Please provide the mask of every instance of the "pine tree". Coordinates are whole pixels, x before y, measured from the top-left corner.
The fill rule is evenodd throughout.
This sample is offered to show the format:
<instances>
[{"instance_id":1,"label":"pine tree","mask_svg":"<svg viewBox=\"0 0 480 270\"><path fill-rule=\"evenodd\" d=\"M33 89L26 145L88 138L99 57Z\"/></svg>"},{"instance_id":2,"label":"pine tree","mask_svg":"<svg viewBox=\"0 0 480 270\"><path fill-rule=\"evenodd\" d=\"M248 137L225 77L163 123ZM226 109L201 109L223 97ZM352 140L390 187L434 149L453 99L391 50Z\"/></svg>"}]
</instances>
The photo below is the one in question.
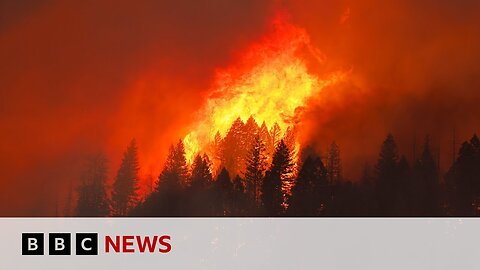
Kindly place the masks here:
<instances>
[{"instance_id":1,"label":"pine tree","mask_svg":"<svg viewBox=\"0 0 480 270\"><path fill-rule=\"evenodd\" d=\"M267 159L265 155L265 145L258 134L254 139L253 143L247 156L246 162L247 162L245 175L246 187L247 193L252 197L254 202L257 203L259 198L258 196L260 190L261 182L264 177L265 170L267 165Z\"/></svg>"},{"instance_id":2,"label":"pine tree","mask_svg":"<svg viewBox=\"0 0 480 270\"><path fill-rule=\"evenodd\" d=\"M138 156L138 151L136 141L132 140L124 154L121 165L117 173L113 186L112 199L113 213L117 216L126 216L128 211L137 203L138 197L137 193L139 177L138 176L139 167Z\"/></svg>"},{"instance_id":3,"label":"pine tree","mask_svg":"<svg viewBox=\"0 0 480 270\"><path fill-rule=\"evenodd\" d=\"M335 142L332 142L329 149L327 159L327 164L328 178L330 183L333 184L341 180L341 167L340 150L338 146Z\"/></svg>"},{"instance_id":4,"label":"pine tree","mask_svg":"<svg viewBox=\"0 0 480 270\"><path fill-rule=\"evenodd\" d=\"M475 134L470 141L465 141L461 146L457 158L452 166L449 170L446 177L447 185L449 192L449 199L448 197L450 213L455 216L470 216L479 214L477 210L480 193L479 186L480 182L479 175L479 171L480 163L478 145L478 138Z\"/></svg>"},{"instance_id":5,"label":"pine tree","mask_svg":"<svg viewBox=\"0 0 480 270\"><path fill-rule=\"evenodd\" d=\"M289 126L285 132L284 141L288 148L291 150L293 156L295 154L293 153L296 147L296 131L294 127Z\"/></svg>"},{"instance_id":6,"label":"pine tree","mask_svg":"<svg viewBox=\"0 0 480 270\"><path fill-rule=\"evenodd\" d=\"M276 148L270 168L266 173L265 179L262 186L262 201L266 211L266 214L270 216L274 216L283 215L285 203L284 183L290 180L291 174L293 170L293 163L291 153L283 140L280 140Z\"/></svg>"},{"instance_id":7,"label":"pine tree","mask_svg":"<svg viewBox=\"0 0 480 270\"><path fill-rule=\"evenodd\" d=\"M320 158L308 156L304 162L301 168L296 181L292 189L292 195L289 201L289 214L296 216L314 216L321 215L324 211L329 199L329 192L328 187L327 172Z\"/></svg>"},{"instance_id":8,"label":"pine tree","mask_svg":"<svg viewBox=\"0 0 480 270\"><path fill-rule=\"evenodd\" d=\"M209 161L208 156L204 155L203 158L201 155L197 155L192 165L191 183L191 187L194 189L203 189L207 187L212 181L212 175Z\"/></svg>"},{"instance_id":9,"label":"pine tree","mask_svg":"<svg viewBox=\"0 0 480 270\"><path fill-rule=\"evenodd\" d=\"M250 116L244 126L244 142L245 146L243 150L245 155L250 148L259 132L259 127L255 120L254 120L253 116Z\"/></svg>"},{"instance_id":10,"label":"pine tree","mask_svg":"<svg viewBox=\"0 0 480 270\"><path fill-rule=\"evenodd\" d=\"M215 200L215 216L227 216L231 215L232 211L233 185L229 174L226 168L222 168L213 186L214 191L213 192Z\"/></svg>"},{"instance_id":11,"label":"pine tree","mask_svg":"<svg viewBox=\"0 0 480 270\"><path fill-rule=\"evenodd\" d=\"M390 133L382 145L376 167L376 189L379 215L384 216L393 215L392 210L394 206L393 202L396 197L396 191L398 176L397 166L399 157L397 147L393 137Z\"/></svg>"},{"instance_id":12,"label":"pine tree","mask_svg":"<svg viewBox=\"0 0 480 270\"><path fill-rule=\"evenodd\" d=\"M170 188L179 189L182 187L186 186L187 181L188 177L188 168L186 162L184 145L180 139L176 146L172 146L170 147L168 156L163 169L159 177L159 180L157 186L157 190L159 190L164 186Z\"/></svg>"},{"instance_id":13,"label":"pine tree","mask_svg":"<svg viewBox=\"0 0 480 270\"><path fill-rule=\"evenodd\" d=\"M271 126L270 133L269 131L271 142L270 140L270 145L272 148L272 154L276 148L277 144L281 139L281 132L282 132L280 127L276 121L272 127Z\"/></svg>"},{"instance_id":14,"label":"pine tree","mask_svg":"<svg viewBox=\"0 0 480 270\"><path fill-rule=\"evenodd\" d=\"M209 216L213 215L213 208L214 208L212 200L212 193L210 189L213 181L212 180L211 166L207 155L202 155L204 156L197 155L192 165L191 186L186 190L187 194L186 199L189 203L188 216Z\"/></svg>"},{"instance_id":15,"label":"pine tree","mask_svg":"<svg viewBox=\"0 0 480 270\"><path fill-rule=\"evenodd\" d=\"M248 214L250 209L249 208L247 204L248 200L245 191L244 181L241 177L237 175L233 181L233 185L232 210L231 212L233 216L244 216ZM254 214L250 211L250 215Z\"/></svg>"},{"instance_id":16,"label":"pine tree","mask_svg":"<svg viewBox=\"0 0 480 270\"><path fill-rule=\"evenodd\" d=\"M271 145L272 140L268 129L265 122L264 121L259 129L258 135L259 135L261 140L265 143L266 154L267 158L270 158L272 155L274 151L274 147L272 143Z\"/></svg>"},{"instance_id":17,"label":"pine tree","mask_svg":"<svg viewBox=\"0 0 480 270\"><path fill-rule=\"evenodd\" d=\"M218 131L217 131L214 138L213 147L213 152L212 150L213 155L213 159L214 163L218 165L225 164L226 161L224 155L223 156L225 144L223 139Z\"/></svg>"},{"instance_id":18,"label":"pine tree","mask_svg":"<svg viewBox=\"0 0 480 270\"><path fill-rule=\"evenodd\" d=\"M439 195L440 191L439 182L439 175L436 163L430 148L430 143L428 135L425 140L424 148L421 157L416 163L414 169L414 185L413 185L415 204L416 204L415 211L412 213L416 216L435 216L440 214L440 200Z\"/></svg>"},{"instance_id":19,"label":"pine tree","mask_svg":"<svg viewBox=\"0 0 480 270\"><path fill-rule=\"evenodd\" d=\"M236 175L240 173L243 165L244 165L245 151L245 125L241 119L237 118L232 125L224 139L223 158L224 162L223 166L233 175Z\"/></svg>"},{"instance_id":20,"label":"pine tree","mask_svg":"<svg viewBox=\"0 0 480 270\"><path fill-rule=\"evenodd\" d=\"M76 216L89 217L97 217L106 216L110 213L109 204L105 189L105 183L107 179L107 172L106 159L101 153L89 159L82 177L82 183L79 190L78 200L76 210Z\"/></svg>"}]
</instances>

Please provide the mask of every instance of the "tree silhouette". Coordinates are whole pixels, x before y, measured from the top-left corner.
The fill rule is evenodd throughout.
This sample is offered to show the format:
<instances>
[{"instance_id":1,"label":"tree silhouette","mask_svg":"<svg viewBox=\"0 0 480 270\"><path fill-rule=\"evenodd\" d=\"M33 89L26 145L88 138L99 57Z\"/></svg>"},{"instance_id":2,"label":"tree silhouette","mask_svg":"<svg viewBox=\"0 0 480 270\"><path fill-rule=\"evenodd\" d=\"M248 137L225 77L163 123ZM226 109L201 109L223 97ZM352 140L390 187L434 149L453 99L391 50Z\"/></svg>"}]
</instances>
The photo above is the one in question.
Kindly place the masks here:
<instances>
[{"instance_id":1,"label":"tree silhouette","mask_svg":"<svg viewBox=\"0 0 480 270\"><path fill-rule=\"evenodd\" d=\"M245 152L245 125L240 118L237 118L232 125L224 139L223 158L224 162L223 166L233 175L236 175L240 173L244 164Z\"/></svg>"},{"instance_id":2,"label":"tree silhouette","mask_svg":"<svg viewBox=\"0 0 480 270\"><path fill-rule=\"evenodd\" d=\"M320 158L308 156L304 162L301 168L296 181L292 189L292 195L290 198L288 211L290 215L301 216L317 216L322 214L329 200L329 194L327 176L327 172Z\"/></svg>"},{"instance_id":3,"label":"tree silhouette","mask_svg":"<svg viewBox=\"0 0 480 270\"><path fill-rule=\"evenodd\" d=\"M449 193L448 199L449 203L449 212L455 216L470 216L478 214L478 198L480 194L479 185L479 170L480 162L479 155L478 138L475 134L470 141L465 141L461 146L457 158L452 166L449 170L446 177L447 186Z\"/></svg>"},{"instance_id":4,"label":"tree silhouette","mask_svg":"<svg viewBox=\"0 0 480 270\"><path fill-rule=\"evenodd\" d=\"M246 194L245 191L244 181L241 177L237 175L233 181L233 190L232 197L231 214L234 216L244 216L249 214L250 212L250 215L254 214L254 211L249 204L249 199Z\"/></svg>"},{"instance_id":5,"label":"tree silhouette","mask_svg":"<svg viewBox=\"0 0 480 270\"><path fill-rule=\"evenodd\" d=\"M191 216L211 216L213 213L213 205L211 199L212 193L210 189L212 182L212 178L211 167L210 162L207 155L201 156L202 155L197 155L192 165L191 185L186 192L186 199L189 203L189 207L188 214Z\"/></svg>"},{"instance_id":6,"label":"tree silhouette","mask_svg":"<svg viewBox=\"0 0 480 270\"><path fill-rule=\"evenodd\" d=\"M214 203L215 208L214 213L217 216L230 216L232 213L232 205L233 189L233 185L229 174L226 168L222 168L213 186L213 192L215 200L215 205Z\"/></svg>"},{"instance_id":7,"label":"tree silhouette","mask_svg":"<svg viewBox=\"0 0 480 270\"><path fill-rule=\"evenodd\" d=\"M267 216L273 216L282 215L284 211L285 196L286 195L283 190L285 182L289 181L293 170L293 163L291 153L283 140L280 140L273 156L272 163L269 169L266 173L265 179L262 186L262 200Z\"/></svg>"},{"instance_id":8,"label":"tree silhouette","mask_svg":"<svg viewBox=\"0 0 480 270\"><path fill-rule=\"evenodd\" d=\"M244 146L246 146L242 149L244 153L245 154L247 153L248 149L250 149L254 141L256 136L258 136L259 131L259 127L258 125L252 116L250 116L244 126L244 132L243 130L244 140ZM243 156L245 159L245 155Z\"/></svg>"},{"instance_id":9,"label":"tree silhouette","mask_svg":"<svg viewBox=\"0 0 480 270\"><path fill-rule=\"evenodd\" d=\"M105 183L107 179L107 172L106 159L101 153L87 160L87 165L83 173L82 179L82 183L79 189L78 201L76 208L76 216L91 217L99 217L108 215L110 210L105 188Z\"/></svg>"},{"instance_id":10,"label":"tree silhouette","mask_svg":"<svg viewBox=\"0 0 480 270\"><path fill-rule=\"evenodd\" d=\"M435 216L440 214L440 201L439 194L440 196L439 176L438 169L431 150L429 137L427 136L425 140L424 148L420 159L415 164L413 175L414 183L413 196L415 208L414 207L413 215L418 216Z\"/></svg>"},{"instance_id":11,"label":"tree silhouette","mask_svg":"<svg viewBox=\"0 0 480 270\"><path fill-rule=\"evenodd\" d=\"M246 188L247 194L252 197L254 202L257 203L259 199L259 195L261 183L263 179L267 164L267 158L265 155L265 145L258 134L254 139L249 152L246 159L246 170L245 174Z\"/></svg>"},{"instance_id":12,"label":"tree silhouette","mask_svg":"<svg viewBox=\"0 0 480 270\"><path fill-rule=\"evenodd\" d=\"M398 186L398 152L396 144L392 135L388 134L382 145L376 167L376 189L378 204L378 215L385 216L392 215L392 210L394 207L394 201L396 197L396 189Z\"/></svg>"},{"instance_id":13,"label":"tree silhouette","mask_svg":"<svg viewBox=\"0 0 480 270\"><path fill-rule=\"evenodd\" d=\"M184 194L184 188L186 188L189 177L188 172L188 168L186 162L184 145L181 140L175 145L170 147L168 156L161 173L158 178L157 186L154 192L141 204L131 211L131 216L181 216L185 214L188 209Z\"/></svg>"},{"instance_id":14,"label":"tree silhouette","mask_svg":"<svg viewBox=\"0 0 480 270\"><path fill-rule=\"evenodd\" d=\"M267 158L272 156L272 155L274 151L274 145L272 144L272 140L273 141L271 137L268 129L265 122L264 121L259 129L258 135L259 135L261 140L265 143L265 147L266 153Z\"/></svg>"},{"instance_id":15,"label":"tree silhouette","mask_svg":"<svg viewBox=\"0 0 480 270\"><path fill-rule=\"evenodd\" d=\"M341 178L341 167L340 150L338 146L335 142L332 142L329 148L327 159L327 165L328 179L331 184L338 182Z\"/></svg>"},{"instance_id":16,"label":"tree silhouette","mask_svg":"<svg viewBox=\"0 0 480 270\"><path fill-rule=\"evenodd\" d=\"M209 157L205 155L202 157L201 155L197 155L192 165L191 181L191 188L196 189L203 189L205 188L211 183L212 179L212 175L210 166L210 162L208 158Z\"/></svg>"},{"instance_id":17,"label":"tree silhouette","mask_svg":"<svg viewBox=\"0 0 480 270\"><path fill-rule=\"evenodd\" d=\"M138 151L136 141L132 140L124 153L122 161L113 185L112 198L112 206L113 214L117 216L125 216L130 209L137 203L138 179L139 164L138 159Z\"/></svg>"},{"instance_id":18,"label":"tree silhouette","mask_svg":"<svg viewBox=\"0 0 480 270\"><path fill-rule=\"evenodd\" d=\"M178 189L183 186L186 186L187 181L188 177L188 168L186 162L184 145L180 139L176 146L171 146L169 152L168 156L163 169L159 177L159 180L157 184L157 189L160 190L164 186L170 188Z\"/></svg>"},{"instance_id":19,"label":"tree silhouette","mask_svg":"<svg viewBox=\"0 0 480 270\"><path fill-rule=\"evenodd\" d=\"M281 139L281 129L279 125L275 122L273 126L271 127L270 132L269 131L271 141L270 141L269 145L272 149L272 154L276 148L277 144Z\"/></svg>"}]
</instances>

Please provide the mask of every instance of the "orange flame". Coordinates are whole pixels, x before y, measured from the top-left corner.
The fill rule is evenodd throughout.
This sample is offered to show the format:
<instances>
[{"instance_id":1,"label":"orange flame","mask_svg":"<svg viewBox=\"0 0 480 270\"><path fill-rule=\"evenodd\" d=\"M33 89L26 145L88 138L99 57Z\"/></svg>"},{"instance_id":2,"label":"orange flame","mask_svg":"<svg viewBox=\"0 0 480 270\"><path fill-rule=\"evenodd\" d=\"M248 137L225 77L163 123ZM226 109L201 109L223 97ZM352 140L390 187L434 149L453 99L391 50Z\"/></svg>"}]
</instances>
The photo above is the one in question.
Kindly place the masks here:
<instances>
[{"instance_id":1,"label":"orange flame","mask_svg":"<svg viewBox=\"0 0 480 270\"><path fill-rule=\"evenodd\" d=\"M321 79L308 72L305 60L299 56L299 50L306 49L318 61L323 61L323 57L319 50L312 46L308 35L305 30L288 23L284 17L277 17L273 22L273 32L258 43L252 45L242 56L237 65L218 71L211 95L203 109L198 115L198 119L190 133L186 135L183 141L185 145L187 159L191 162L196 154L205 151L209 143L213 141L217 132L224 136L234 121L239 117L245 122L251 115L260 124L264 121L269 129L276 122L284 132L293 123L297 113L306 103L309 98L318 93L325 87L335 83L344 77L344 73L340 72L328 75L327 78Z\"/></svg>"}]
</instances>

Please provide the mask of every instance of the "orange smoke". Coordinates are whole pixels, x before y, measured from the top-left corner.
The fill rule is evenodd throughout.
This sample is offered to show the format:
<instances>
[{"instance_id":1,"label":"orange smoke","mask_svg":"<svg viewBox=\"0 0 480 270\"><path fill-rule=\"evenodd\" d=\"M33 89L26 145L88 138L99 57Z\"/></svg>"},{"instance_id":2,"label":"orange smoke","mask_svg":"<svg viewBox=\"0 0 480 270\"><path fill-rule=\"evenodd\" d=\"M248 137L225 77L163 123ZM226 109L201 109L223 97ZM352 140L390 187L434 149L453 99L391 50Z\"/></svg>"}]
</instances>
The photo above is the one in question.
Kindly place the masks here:
<instances>
[{"instance_id":1,"label":"orange smoke","mask_svg":"<svg viewBox=\"0 0 480 270\"><path fill-rule=\"evenodd\" d=\"M238 62L234 65L217 72L210 98L207 101L191 131L183 139L186 149L187 159L191 162L196 154L205 151L209 143L213 142L216 132L224 136L234 121L239 117L245 122L251 115L260 124L264 122L270 129L276 122L280 127L285 132L289 126L294 126L299 120L299 114L309 98L319 93L325 87L333 84L342 79L345 74L341 72L332 73L320 78L308 71L306 61L302 56L302 52L307 52L315 61L322 62L322 54L310 43L310 39L305 30L289 23L285 15L279 15L273 21L270 33L258 42L251 45L241 56Z\"/></svg>"}]
</instances>

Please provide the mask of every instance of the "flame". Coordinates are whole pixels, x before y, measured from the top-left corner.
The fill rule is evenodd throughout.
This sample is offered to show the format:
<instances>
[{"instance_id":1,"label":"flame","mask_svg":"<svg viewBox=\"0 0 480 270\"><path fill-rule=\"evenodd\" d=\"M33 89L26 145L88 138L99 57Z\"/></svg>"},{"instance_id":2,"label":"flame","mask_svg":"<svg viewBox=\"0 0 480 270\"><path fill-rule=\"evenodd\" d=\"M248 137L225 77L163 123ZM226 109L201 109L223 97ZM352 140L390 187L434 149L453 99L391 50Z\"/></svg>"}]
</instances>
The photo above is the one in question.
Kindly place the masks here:
<instances>
[{"instance_id":1,"label":"flame","mask_svg":"<svg viewBox=\"0 0 480 270\"><path fill-rule=\"evenodd\" d=\"M306 103L309 98L317 94L325 87L335 83L344 77L344 72L337 72L329 75L325 78L321 79L309 72L305 60L301 58L299 52L306 49L317 61L321 62L324 58L320 51L311 45L309 37L305 30L289 23L284 17L278 16L273 22L272 32L257 43L250 46L240 58L239 63L225 69L217 71L212 94L199 114L192 131L186 135L183 141L185 145L187 159L190 163L198 152L205 152L207 147L213 140L218 131L223 137L228 131L233 122L239 117L245 122L251 115L260 124L265 123L269 129L277 122L283 132L294 123L298 112Z\"/></svg>"}]
</instances>

